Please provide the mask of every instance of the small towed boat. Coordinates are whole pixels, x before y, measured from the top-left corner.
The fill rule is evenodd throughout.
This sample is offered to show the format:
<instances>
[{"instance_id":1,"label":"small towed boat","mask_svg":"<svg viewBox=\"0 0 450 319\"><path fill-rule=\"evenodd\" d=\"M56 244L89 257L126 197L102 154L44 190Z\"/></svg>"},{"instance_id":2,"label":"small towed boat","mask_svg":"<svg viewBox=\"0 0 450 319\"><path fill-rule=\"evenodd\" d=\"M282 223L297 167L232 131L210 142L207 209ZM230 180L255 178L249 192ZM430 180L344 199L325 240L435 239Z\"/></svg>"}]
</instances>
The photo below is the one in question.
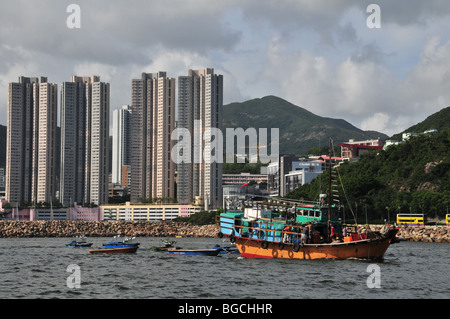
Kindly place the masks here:
<instances>
[{"instance_id":1,"label":"small towed boat","mask_svg":"<svg viewBox=\"0 0 450 319\"><path fill-rule=\"evenodd\" d=\"M140 244L138 243L133 243L132 240L136 237L130 238L126 237L121 241L116 241L110 242L106 244L103 244L103 248L99 249L91 250L88 252L91 254L101 254L124 253L135 253L138 249ZM113 237L119 239L120 235L116 236Z\"/></svg>"},{"instance_id":2,"label":"small towed boat","mask_svg":"<svg viewBox=\"0 0 450 319\"><path fill-rule=\"evenodd\" d=\"M139 247L135 246L136 247L131 247L111 248L103 248L101 249L89 250L90 255L91 254L103 254L122 253L135 253Z\"/></svg>"},{"instance_id":3,"label":"small towed boat","mask_svg":"<svg viewBox=\"0 0 450 319\"><path fill-rule=\"evenodd\" d=\"M187 249L179 249L173 248L168 250L169 253L175 255L196 255L213 256L217 256L223 250L221 249L191 249L193 250Z\"/></svg>"},{"instance_id":4,"label":"small towed boat","mask_svg":"<svg viewBox=\"0 0 450 319\"><path fill-rule=\"evenodd\" d=\"M103 248L124 248L135 247L139 247L140 244L138 243L134 243L132 242L135 237L132 238L126 237L121 241L115 241L107 243L108 244L103 244ZM114 236L114 239L119 239L120 237L120 235L116 236Z\"/></svg>"},{"instance_id":5,"label":"small towed boat","mask_svg":"<svg viewBox=\"0 0 450 319\"><path fill-rule=\"evenodd\" d=\"M214 249L221 249L220 254L237 253L239 253L239 249L235 247L228 246L224 246L216 245L215 244Z\"/></svg>"},{"instance_id":6,"label":"small towed boat","mask_svg":"<svg viewBox=\"0 0 450 319\"><path fill-rule=\"evenodd\" d=\"M81 242L73 241L72 242L66 245L66 247L78 248L82 248L91 247L92 245L92 243Z\"/></svg>"},{"instance_id":7,"label":"small towed boat","mask_svg":"<svg viewBox=\"0 0 450 319\"><path fill-rule=\"evenodd\" d=\"M82 239L78 241L77 240L73 240L73 241L66 245L66 247L78 248L82 248L91 247L92 245L92 243L88 243L86 240L86 237L79 237Z\"/></svg>"},{"instance_id":8,"label":"small towed boat","mask_svg":"<svg viewBox=\"0 0 450 319\"><path fill-rule=\"evenodd\" d=\"M176 247L172 246L177 242L175 241L169 241L165 239L161 239L161 240L164 244L164 246L151 246L150 249L151 251L158 252L165 252L169 250L170 249L175 249L173 248L180 249L182 248L180 247Z\"/></svg>"}]
</instances>

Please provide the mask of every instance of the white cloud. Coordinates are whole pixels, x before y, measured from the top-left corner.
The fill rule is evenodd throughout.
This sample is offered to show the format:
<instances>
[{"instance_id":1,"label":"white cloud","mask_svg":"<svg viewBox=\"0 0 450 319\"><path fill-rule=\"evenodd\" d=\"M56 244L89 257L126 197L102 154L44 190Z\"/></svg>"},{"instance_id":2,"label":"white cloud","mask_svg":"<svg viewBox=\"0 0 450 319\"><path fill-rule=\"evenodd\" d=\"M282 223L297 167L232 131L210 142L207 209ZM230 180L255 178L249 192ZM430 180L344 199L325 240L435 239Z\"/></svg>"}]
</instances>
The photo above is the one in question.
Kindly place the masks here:
<instances>
[{"instance_id":1,"label":"white cloud","mask_svg":"<svg viewBox=\"0 0 450 319\"><path fill-rule=\"evenodd\" d=\"M7 82L16 81L18 76L47 76L50 82L60 83L69 80L72 75L88 76L94 74L111 83L111 110L131 101L131 79L140 77L141 72L166 71L169 76L176 77L187 74L188 69L212 67L225 77L225 103L260 97L271 94L282 97L319 115L345 119L358 127L386 132L397 132L424 119L429 115L450 104L450 28L447 21L450 14L450 2L446 0L423 1L419 0L399 1L377 0L382 10L382 27L378 30L367 29L365 7L374 1L346 0L339 1L277 0L219 1L193 0L150 1L146 0L115 1L99 0L94 1L78 0L82 15L81 29L68 29L66 7L74 1L30 0L1 1L0 22L0 124L6 125Z\"/></svg>"},{"instance_id":2,"label":"white cloud","mask_svg":"<svg viewBox=\"0 0 450 319\"><path fill-rule=\"evenodd\" d=\"M264 77L271 79L271 83L276 86L282 97L319 115L346 119L360 128L367 130L376 130L390 134L398 132L425 119L429 115L450 104L450 62L447 58L450 54L450 41L442 44L438 37L433 37L425 43L418 63L412 67L408 75L403 79L398 79L394 71L388 69L382 62L383 58L363 58L357 59L350 57L334 66L325 56L315 56L311 52L304 50L292 53L285 52L282 44L275 38L267 47Z\"/></svg>"},{"instance_id":3,"label":"white cloud","mask_svg":"<svg viewBox=\"0 0 450 319\"><path fill-rule=\"evenodd\" d=\"M391 132L388 124L389 124L390 117L388 114L384 113L375 113L373 116L366 119L362 121L361 125L361 129L366 130L375 130L380 132L384 132L393 134L397 132L395 131Z\"/></svg>"}]
</instances>

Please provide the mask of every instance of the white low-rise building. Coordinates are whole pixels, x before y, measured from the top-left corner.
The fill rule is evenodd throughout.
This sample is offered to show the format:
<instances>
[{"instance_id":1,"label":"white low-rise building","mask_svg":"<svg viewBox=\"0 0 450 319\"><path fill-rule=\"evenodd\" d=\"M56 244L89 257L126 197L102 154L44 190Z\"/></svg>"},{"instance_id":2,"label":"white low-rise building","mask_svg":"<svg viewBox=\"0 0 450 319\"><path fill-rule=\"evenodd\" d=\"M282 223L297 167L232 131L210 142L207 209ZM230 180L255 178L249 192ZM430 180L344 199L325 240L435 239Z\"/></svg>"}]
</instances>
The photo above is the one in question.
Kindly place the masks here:
<instances>
[{"instance_id":1,"label":"white low-rise building","mask_svg":"<svg viewBox=\"0 0 450 319\"><path fill-rule=\"evenodd\" d=\"M128 202L124 204L101 205L101 220L108 221L152 221L150 222L168 221L173 220L179 217L189 217L194 214L199 212L203 209L203 205L193 205L171 204L132 204Z\"/></svg>"}]
</instances>

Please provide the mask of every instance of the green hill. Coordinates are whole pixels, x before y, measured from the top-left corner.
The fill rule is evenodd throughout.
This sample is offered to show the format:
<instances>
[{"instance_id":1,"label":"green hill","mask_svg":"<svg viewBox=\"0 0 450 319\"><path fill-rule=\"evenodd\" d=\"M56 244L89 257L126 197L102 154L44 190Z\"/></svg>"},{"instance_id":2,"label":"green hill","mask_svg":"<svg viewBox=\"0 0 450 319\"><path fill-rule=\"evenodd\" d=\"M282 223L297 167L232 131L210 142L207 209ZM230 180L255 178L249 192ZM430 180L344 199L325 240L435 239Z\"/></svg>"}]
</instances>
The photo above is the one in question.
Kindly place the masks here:
<instances>
[{"instance_id":1,"label":"green hill","mask_svg":"<svg viewBox=\"0 0 450 319\"><path fill-rule=\"evenodd\" d=\"M349 202L346 201L344 191L340 188L340 198L345 207L346 215L349 220L350 213L349 204L353 210L358 212L359 221L363 222L367 211L368 219L380 221L390 213L391 222L398 212L411 213L423 213L432 218L437 217L443 217L450 205L450 119L446 118L447 127L443 127L438 133L418 135L399 145L391 146L385 150L368 152L362 155L359 161L355 163L347 163L340 166L339 170ZM323 174L309 185L304 185L286 196L292 198L316 199L320 192L327 192L327 174Z\"/></svg>"},{"instance_id":2,"label":"green hill","mask_svg":"<svg viewBox=\"0 0 450 319\"><path fill-rule=\"evenodd\" d=\"M410 132L417 133L422 133L426 131L435 129L439 131L445 129L449 127L450 115L450 107L446 107L438 112L431 115L423 121L409 128L404 131L393 136L392 137L393 140L402 140L402 133Z\"/></svg>"},{"instance_id":3,"label":"green hill","mask_svg":"<svg viewBox=\"0 0 450 319\"><path fill-rule=\"evenodd\" d=\"M350 139L360 140L381 138L386 139L386 135L378 132L368 131L363 131L344 120L321 117L278 97L272 96L266 96L266 97L255 99L240 103L232 103L224 106L223 113L223 128L241 128L246 129L251 127L256 128L280 128L280 154L289 154L304 155L309 149L326 146L329 138L332 135L336 144L347 141Z\"/></svg>"}]
</instances>

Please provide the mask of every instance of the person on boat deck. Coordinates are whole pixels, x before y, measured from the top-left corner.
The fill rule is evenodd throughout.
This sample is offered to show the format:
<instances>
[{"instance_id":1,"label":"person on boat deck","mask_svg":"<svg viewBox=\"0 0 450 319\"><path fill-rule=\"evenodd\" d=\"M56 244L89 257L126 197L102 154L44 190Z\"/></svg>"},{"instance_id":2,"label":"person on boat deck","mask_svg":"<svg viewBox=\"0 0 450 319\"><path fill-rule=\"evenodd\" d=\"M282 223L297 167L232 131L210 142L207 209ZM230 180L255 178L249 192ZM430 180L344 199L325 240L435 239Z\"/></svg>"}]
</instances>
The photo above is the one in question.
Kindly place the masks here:
<instances>
[{"instance_id":1,"label":"person on boat deck","mask_svg":"<svg viewBox=\"0 0 450 319\"><path fill-rule=\"evenodd\" d=\"M307 224L308 231L307 236L308 234L308 243L311 243L311 239L313 228L312 222L309 222L308 226Z\"/></svg>"},{"instance_id":2,"label":"person on boat deck","mask_svg":"<svg viewBox=\"0 0 450 319\"><path fill-rule=\"evenodd\" d=\"M307 243L309 230L307 226L304 226L302 230L301 239L301 243L303 244Z\"/></svg>"},{"instance_id":3,"label":"person on boat deck","mask_svg":"<svg viewBox=\"0 0 450 319\"><path fill-rule=\"evenodd\" d=\"M283 241L284 243L288 243L289 241L289 237L290 237L288 233L286 233L290 231L290 230L289 226L286 225L284 229L284 236Z\"/></svg>"},{"instance_id":4,"label":"person on boat deck","mask_svg":"<svg viewBox=\"0 0 450 319\"><path fill-rule=\"evenodd\" d=\"M336 240L336 236L337 236L334 225L331 225L330 236L331 240L334 241Z\"/></svg>"},{"instance_id":5,"label":"person on boat deck","mask_svg":"<svg viewBox=\"0 0 450 319\"><path fill-rule=\"evenodd\" d=\"M337 237L337 241L342 242L343 242L343 237L344 239L343 232L343 228L346 228L342 226L342 222L339 218L338 225L336 233Z\"/></svg>"}]
</instances>

